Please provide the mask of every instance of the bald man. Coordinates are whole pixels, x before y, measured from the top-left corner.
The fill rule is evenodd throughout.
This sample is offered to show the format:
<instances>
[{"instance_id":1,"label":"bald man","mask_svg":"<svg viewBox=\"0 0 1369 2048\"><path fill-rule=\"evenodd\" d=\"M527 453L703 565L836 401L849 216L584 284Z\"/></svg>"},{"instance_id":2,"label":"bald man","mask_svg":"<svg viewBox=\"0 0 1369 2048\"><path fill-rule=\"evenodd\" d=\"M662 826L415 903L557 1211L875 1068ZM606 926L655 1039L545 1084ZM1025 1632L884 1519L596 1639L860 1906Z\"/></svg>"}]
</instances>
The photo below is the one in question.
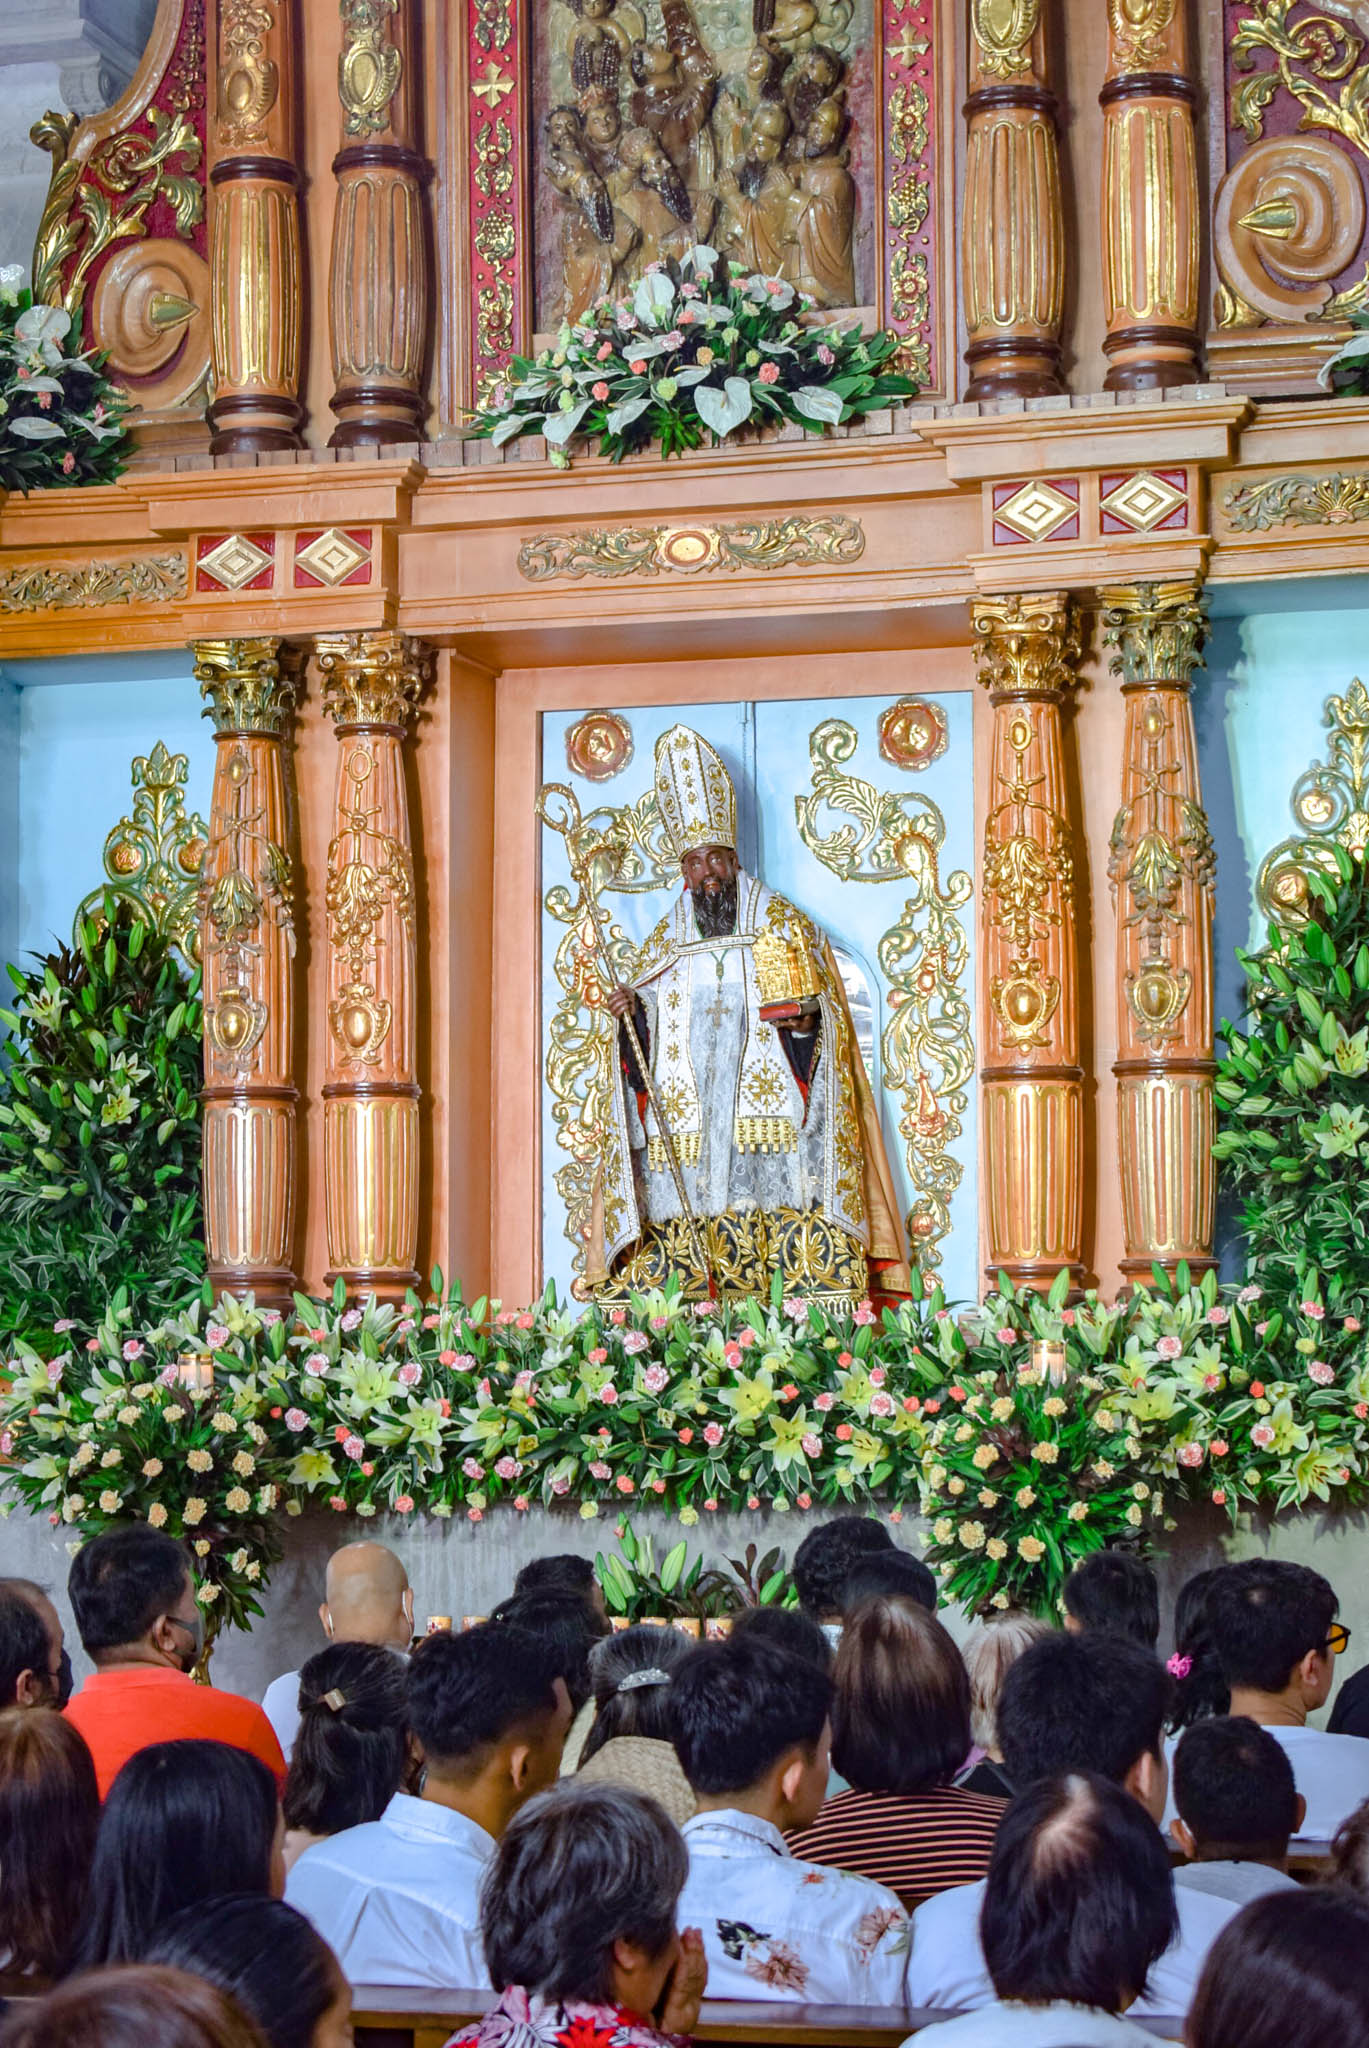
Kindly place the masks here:
<instances>
[{"instance_id":1,"label":"bald man","mask_svg":"<svg viewBox=\"0 0 1369 2048\"><path fill-rule=\"evenodd\" d=\"M318 1611L328 1641L371 1643L407 1654L413 1635L413 1595L404 1565L392 1551L377 1542L360 1541L345 1546L330 1557L326 1573L325 1598ZM261 1704L276 1733L288 1764L300 1724L298 1670L280 1676L268 1688Z\"/></svg>"}]
</instances>

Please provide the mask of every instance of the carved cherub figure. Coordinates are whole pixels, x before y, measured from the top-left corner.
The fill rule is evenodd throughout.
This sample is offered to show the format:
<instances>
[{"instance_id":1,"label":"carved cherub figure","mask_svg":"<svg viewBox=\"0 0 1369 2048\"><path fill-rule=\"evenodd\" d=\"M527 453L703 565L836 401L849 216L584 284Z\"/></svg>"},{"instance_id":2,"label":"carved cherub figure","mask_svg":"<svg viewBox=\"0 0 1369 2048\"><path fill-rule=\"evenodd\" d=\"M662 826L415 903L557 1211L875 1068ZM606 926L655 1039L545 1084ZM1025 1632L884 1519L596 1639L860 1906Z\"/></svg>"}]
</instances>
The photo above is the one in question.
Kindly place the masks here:
<instances>
[{"instance_id":1,"label":"carved cherub figure","mask_svg":"<svg viewBox=\"0 0 1369 2048\"><path fill-rule=\"evenodd\" d=\"M716 169L714 142L709 120L717 90L718 74L713 58L701 36L687 0L661 0L666 40L638 40L631 51L630 68L634 89L629 103L633 124L651 130L693 194L712 187Z\"/></svg>"},{"instance_id":2,"label":"carved cherub figure","mask_svg":"<svg viewBox=\"0 0 1369 2048\"><path fill-rule=\"evenodd\" d=\"M583 45L586 49L610 39L622 58L628 54L634 42L645 34L644 16L634 0L564 0L577 20L570 39L573 51Z\"/></svg>"},{"instance_id":3,"label":"carved cherub figure","mask_svg":"<svg viewBox=\"0 0 1369 2048\"><path fill-rule=\"evenodd\" d=\"M819 9L814 0L753 0L752 19L756 38L767 37L773 44L793 50L805 46L804 38L810 38L819 20Z\"/></svg>"}]
</instances>

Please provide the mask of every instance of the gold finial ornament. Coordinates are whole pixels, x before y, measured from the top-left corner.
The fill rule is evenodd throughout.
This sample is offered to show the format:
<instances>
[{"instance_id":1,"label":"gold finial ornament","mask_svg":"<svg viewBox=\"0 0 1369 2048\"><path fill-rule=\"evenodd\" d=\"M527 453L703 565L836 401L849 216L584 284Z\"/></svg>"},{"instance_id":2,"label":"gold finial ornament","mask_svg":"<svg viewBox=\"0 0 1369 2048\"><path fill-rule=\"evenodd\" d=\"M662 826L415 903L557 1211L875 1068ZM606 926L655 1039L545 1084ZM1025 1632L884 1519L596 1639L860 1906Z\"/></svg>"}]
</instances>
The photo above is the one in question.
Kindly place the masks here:
<instances>
[{"instance_id":1,"label":"gold finial ornament","mask_svg":"<svg viewBox=\"0 0 1369 2048\"><path fill-rule=\"evenodd\" d=\"M345 44L339 57L338 84L346 134L364 136L383 132L389 125L389 108L401 81L403 66L402 53L388 40L388 18L397 14L400 0L342 0L341 13Z\"/></svg>"},{"instance_id":2,"label":"gold finial ornament","mask_svg":"<svg viewBox=\"0 0 1369 2048\"><path fill-rule=\"evenodd\" d=\"M1295 781L1290 804L1299 830L1272 850L1261 864L1256 883L1256 900L1265 916L1280 926L1304 924L1309 908L1307 877L1312 872L1336 874L1337 866L1333 849L1338 846L1360 861L1369 849L1369 689L1356 677L1343 695L1334 694L1325 701L1324 722L1331 730L1326 762L1314 764Z\"/></svg>"},{"instance_id":3,"label":"gold finial ornament","mask_svg":"<svg viewBox=\"0 0 1369 2048\"><path fill-rule=\"evenodd\" d=\"M188 776L188 756L172 753L158 740L150 754L134 758L131 773L135 795L131 813L122 817L107 837L103 854L107 885L90 893L77 908L75 930L91 917L102 918L105 897L111 894L176 946L192 966L199 964L198 890L210 830L200 813L186 811L183 794Z\"/></svg>"},{"instance_id":4,"label":"gold finial ornament","mask_svg":"<svg viewBox=\"0 0 1369 2048\"><path fill-rule=\"evenodd\" d=\"M678 859L690 851L706 845L737 847L736 797L732 780L719 754L707 741L687 727L677 724L661 737L655 749L655 791L666 835Z\"/></svg>"}]
</instances>

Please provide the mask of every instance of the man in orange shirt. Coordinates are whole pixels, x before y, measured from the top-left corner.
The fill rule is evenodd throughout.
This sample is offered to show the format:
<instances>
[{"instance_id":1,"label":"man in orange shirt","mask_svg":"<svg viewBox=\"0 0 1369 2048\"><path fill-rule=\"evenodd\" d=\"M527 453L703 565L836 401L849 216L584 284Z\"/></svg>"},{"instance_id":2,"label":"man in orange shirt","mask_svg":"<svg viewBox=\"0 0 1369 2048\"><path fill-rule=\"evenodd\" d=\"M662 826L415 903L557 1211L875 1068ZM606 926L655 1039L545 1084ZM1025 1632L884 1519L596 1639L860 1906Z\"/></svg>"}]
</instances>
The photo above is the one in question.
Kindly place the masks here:
<instances>
[{"instance_id":1,"label":"man in orange shirt","mask_svg":"<svg viewBox=\"0 0 1369 2048\"><path fill-rule=\"evenodd\" d=\"M190 1676L202 1644L203 1629L186 1552L175 1540L142 1524L96 1536L75 1555L67 1588L83 1647L96 1668L65 1710L92 1752L101 1799L130 1755L153 1744L184 1738L217 1739L257 1756L282 1784L286 1769L277 1739L260 1707L244 1698L196 1684Z\"/></svg>"}]
</instances>

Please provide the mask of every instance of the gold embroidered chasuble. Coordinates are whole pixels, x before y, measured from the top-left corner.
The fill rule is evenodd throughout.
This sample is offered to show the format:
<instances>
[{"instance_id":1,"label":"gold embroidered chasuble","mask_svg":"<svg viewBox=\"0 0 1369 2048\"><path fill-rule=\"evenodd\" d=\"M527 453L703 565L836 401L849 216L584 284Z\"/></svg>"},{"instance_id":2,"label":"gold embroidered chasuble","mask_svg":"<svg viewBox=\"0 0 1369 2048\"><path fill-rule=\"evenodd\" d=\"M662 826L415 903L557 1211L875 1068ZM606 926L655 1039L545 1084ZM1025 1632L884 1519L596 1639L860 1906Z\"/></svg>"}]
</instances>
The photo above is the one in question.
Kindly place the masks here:
<instances>
[{"instance_id":1,"label":"gold embroidered chasuble","mask_svg":"<svg viewBox=\"0 0 1369 2048\"><path fill-rule=\"evenodd\" d=\"M801 911L746 872L738 872L736 929L723 936L701 937L687 892L645 940L628 978L645 1011L652 1078L707 1250L711 1276L722 1294L764 1293L778 1270L787 1295L858 1298L868 1292L872 1266L881 1289L901 1293L908 1285L905 1248L873 1097L857 1047L846 995L826 937ZM692 1298L709 1291L681 1207L655 1111L624 1075L610 1041L603 1146L591 1222L585 1277L598 1295L660 1284L675 1271ZM816 1051L805 1089L798 1081L775 1028L762 1021L753 948L765 932L808 947L817 970L820 1022Z\"/></svg>"}]
</instances>

